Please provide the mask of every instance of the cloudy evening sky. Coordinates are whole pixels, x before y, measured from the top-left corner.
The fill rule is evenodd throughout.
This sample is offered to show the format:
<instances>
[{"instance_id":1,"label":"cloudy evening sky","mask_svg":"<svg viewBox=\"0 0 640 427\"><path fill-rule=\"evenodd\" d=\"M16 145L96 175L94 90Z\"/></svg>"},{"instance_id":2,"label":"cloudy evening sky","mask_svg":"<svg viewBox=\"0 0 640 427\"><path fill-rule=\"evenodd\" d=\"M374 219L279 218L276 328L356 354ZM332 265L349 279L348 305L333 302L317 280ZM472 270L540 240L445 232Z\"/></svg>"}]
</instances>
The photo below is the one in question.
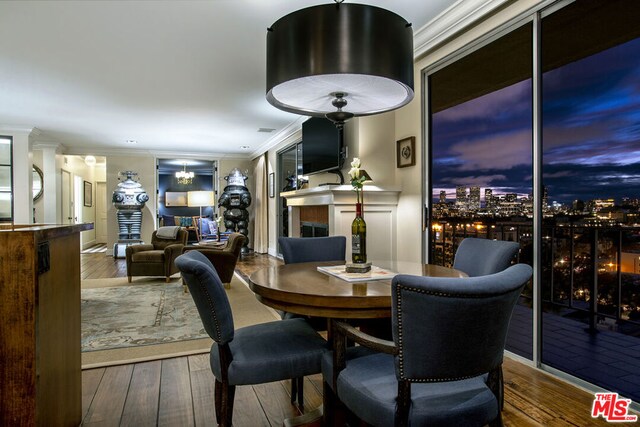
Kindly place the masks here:
<instances>
[{"instance_id":1,"label":"cloudy evening sky","mask_svg":"<svg viewBox=\"0 0 640 427\"><path fill-rule=\"evenodd\" d=\"M548 189L550 201L569 203L575 199L614 198L619 202L622 197L640 198L640 38L546 73L543 77L543 180ZM532 142L531 80L527 80L437 113L433 117L433 196L437 201L441 189L446 190L449 202L455 200L455 186L492 188L495 194L513 192L523 195L532 194Z\"/></svg>"}]
</instances>

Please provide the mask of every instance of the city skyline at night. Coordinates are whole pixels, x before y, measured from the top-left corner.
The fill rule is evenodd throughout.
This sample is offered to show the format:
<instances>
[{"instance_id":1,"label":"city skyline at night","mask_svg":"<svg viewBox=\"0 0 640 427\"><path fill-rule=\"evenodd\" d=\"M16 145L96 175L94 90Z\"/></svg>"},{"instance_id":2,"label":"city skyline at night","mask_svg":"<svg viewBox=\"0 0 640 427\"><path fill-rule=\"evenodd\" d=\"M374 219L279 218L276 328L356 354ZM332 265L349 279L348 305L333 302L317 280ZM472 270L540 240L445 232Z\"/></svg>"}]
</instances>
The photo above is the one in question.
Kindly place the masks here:
<instances>
[{"instance_id":1,"label":"city skyline at night","mask_svg":"<svg viewBox=\"0 0 640 427\"><path fill-rule=\"evenodd\" d=\"M543 79L543 184L548 189L549 201L570 205L573 201L614 198L618 204L625 197L640 198L640 40L636 39L544 73ZM454 200L456 186L491 188L496 196L515 192L520 198L532 194L532 139L531 78L433 114L432 121L432 200L438 201L441 190L446 191L448 199Z\"/></svg>"}]
</instances>

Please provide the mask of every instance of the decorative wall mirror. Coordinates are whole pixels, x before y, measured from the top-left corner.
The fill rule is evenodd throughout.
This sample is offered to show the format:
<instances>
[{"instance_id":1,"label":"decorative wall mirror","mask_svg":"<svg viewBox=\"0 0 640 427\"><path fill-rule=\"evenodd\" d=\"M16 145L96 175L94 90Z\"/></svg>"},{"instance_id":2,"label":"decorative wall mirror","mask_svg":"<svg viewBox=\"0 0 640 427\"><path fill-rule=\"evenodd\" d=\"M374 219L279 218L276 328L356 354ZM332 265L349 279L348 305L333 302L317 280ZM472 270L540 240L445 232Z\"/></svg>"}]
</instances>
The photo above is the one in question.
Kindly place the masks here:
<instances>
[{"instance_id":1,"label":"decorative wall mirror","mask_svg":"<svg viewBox=\"0 0 640 427\"><path fill-rule=\"evenodd\" d=\"M41 169L33 164L33 171L32 169L33 179L33 187L32 185L33 200L34 202L40 199L43 193L43 173Z\"/></svg>"}]
</instances>

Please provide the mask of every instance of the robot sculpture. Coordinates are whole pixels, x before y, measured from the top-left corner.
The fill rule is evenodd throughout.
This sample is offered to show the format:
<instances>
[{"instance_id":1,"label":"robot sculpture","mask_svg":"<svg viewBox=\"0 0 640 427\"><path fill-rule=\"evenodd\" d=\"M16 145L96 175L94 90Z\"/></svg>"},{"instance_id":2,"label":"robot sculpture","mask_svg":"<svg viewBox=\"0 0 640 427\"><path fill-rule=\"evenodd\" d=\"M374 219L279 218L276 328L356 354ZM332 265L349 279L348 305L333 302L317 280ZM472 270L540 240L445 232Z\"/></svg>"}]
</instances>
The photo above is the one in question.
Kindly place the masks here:
<instances>
[{"instance_id":1,"label":"robot sculpture","mask_svg":"<svg viewBox=\"0 0 640 427\"><path fill-rule=\"evenodd\" d=\"M226 209L223 215L225 226L227 231L235 231L244 235L246 238L240 253L244 254L248 252L248 232L249 214L247 210L251 203L251 196L245 184L247 177L238 168L234 168L230 172L228 176L224 177L228 184L225 188L218 201L218 207L223 207Z\"/></svg>"},{"instance_id":2,"label":"robot sculpture","mask_svg":"<svg viewBox=\"0 0 640 427\"><path fill-rule=\"evenodd\" d=\"M125 249L128 245L141 243L141 233L142 209L147 201L149 200L149 196L139 183L133 179L138 173L131 171L119 172L119 181L121 176L126 176L126 179L118 184L112 195L112 202L117 211L117 217L119 229L119 240L114 246L113 254L115 258L124 257Z\"/></svg>"}]
</instances>

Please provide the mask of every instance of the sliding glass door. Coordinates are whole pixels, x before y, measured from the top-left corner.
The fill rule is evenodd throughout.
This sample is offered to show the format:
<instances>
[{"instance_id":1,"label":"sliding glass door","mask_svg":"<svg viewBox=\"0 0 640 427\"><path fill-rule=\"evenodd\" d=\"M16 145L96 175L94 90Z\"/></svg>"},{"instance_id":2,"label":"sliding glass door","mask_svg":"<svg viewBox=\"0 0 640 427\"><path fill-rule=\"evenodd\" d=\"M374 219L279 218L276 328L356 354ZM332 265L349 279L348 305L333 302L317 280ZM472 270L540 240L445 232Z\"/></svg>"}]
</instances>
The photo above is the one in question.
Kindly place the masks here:
<instances>
[{"instance_id":1,"label":"sliding glass door","mask_svg":"<svg viewBox=\"0 0 640 427\"><path fill-rule=\"evenodd\" d=\"M280 192L292 191L298 189L298 179L302 172L302 143L297 143L288 147L277 153L277 179L276 183L277 211L278 236L290 237L288 210L286 199L280 196ZM282 253L281 252L278 244L278 254Z\"/></svg>"},{"instance_id":2,"label":"sliding glass door","mask_svg":"<svg viewBox=\"0 0 640 427\"><path fill-rule=\"evenodd\" d=\"M532 190L532 26L530 22L516 28L461 59L456 61L429 75L430 115L429 155L431 160L429 178L431 189L429 246L431 263L450 266L460 241L467 237L476 237L521 242L520 262L532 263L532 219L533 215ZM531 287L527 285L516 311L517 322L512 322L507 348L523 357L532 358L532 334Z\"/></svg>"},{"instance_id":3,"label":"sliding glass door","mask_svg":"<svg viewBox=\"0 0 640 427\"><path fill-rule=\"evenodd\" d=\"M450 265L460 240L468 236L519 241L521 245L519 260L536 266L536 293L530 286L525 290L512 320L507 349L533 361L640 402L640 26L640 2L629 0L587 0L557 3L529 18L527 23L501 29L470 52L458 55L426 71L427 103L427 204L430 222L427 235L430 262ZM536 99L532 81L540 84L540 97ZM534 326L533 306L539 310L539 322ZM532 137L534 128L543 130L537 140ZM534 163L532 152L543 153ZM541 188L533 189L534 174ZM540 105L539 113L531 106ZM536 72L533 63L541 65Z\"/></svg>"},{"instance_id":4,"label":"sliding glass door","mask_svg":"<svg viewBox=\"0 0 640 427\"><path fill-rule=\"evenodd\" d=\"M542 292L543 298L542 363L640 402L640 176L640 25L640 4L636 0L575 2L543 18L541 28L542 63L543 182L546 198L543 202L544 220L542 230Z\"/></svg>"}]
</instances>

